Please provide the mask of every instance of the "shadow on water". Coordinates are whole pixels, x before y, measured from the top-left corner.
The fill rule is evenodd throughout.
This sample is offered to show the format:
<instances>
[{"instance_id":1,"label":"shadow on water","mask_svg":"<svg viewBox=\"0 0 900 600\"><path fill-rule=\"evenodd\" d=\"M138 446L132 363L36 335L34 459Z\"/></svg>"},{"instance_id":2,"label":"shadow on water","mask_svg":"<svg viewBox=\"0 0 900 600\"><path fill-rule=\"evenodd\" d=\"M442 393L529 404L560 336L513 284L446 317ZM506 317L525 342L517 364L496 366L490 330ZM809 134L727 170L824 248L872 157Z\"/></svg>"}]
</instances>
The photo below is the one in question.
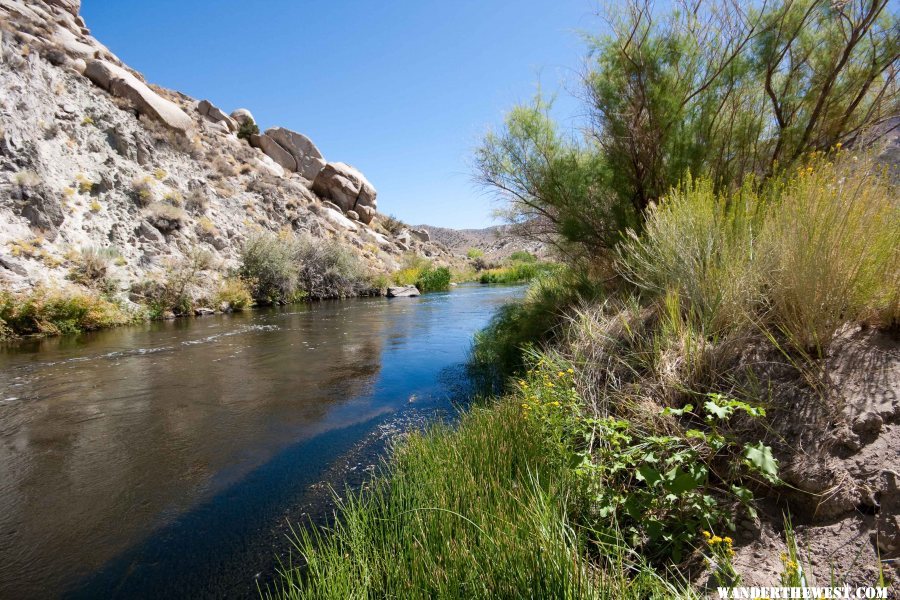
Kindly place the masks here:
<instances>
[{"instance_id":1,"label":"shadow on water","mask_svg":"<svg viewBox=\"0 0 900 600\"><path fill-rule=\"evenodd\" d=\"M270 582L278 556L288 559L287 524L322 519L331 508L323 478L338 489L360 484L383 450L390 433L450 412L452 400L468 393L462 365L473 333L485 325L496 308L521 293L517 288L462 286L454 292L400 300L365 299L149 325L69 338L25 342L0 353L0 597L255 597L257 581Z\"/></svg>"}]
</instances>

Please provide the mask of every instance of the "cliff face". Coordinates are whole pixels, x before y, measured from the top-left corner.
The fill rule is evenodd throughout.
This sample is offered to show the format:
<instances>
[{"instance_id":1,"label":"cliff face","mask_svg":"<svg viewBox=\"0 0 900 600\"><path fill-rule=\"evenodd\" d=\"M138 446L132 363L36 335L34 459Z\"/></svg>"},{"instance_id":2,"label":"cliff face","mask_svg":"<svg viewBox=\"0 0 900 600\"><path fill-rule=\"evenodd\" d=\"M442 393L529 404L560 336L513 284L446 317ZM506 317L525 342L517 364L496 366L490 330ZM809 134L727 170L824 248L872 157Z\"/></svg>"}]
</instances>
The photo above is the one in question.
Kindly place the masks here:
<instances>
[{"instance_id":1,"label":"cliff face","mask_svg":"<svg viewBox=\"0 0 900 600\"><path fill-rule=\"evenodd\" d=\"M17 291L38 285L65 286L75 256L86 249L103 250L117 257L112 268L123 297L131 284L146 279L199 248L213 255L213 279L236 265L242 244L255 230L288 231L336 239L355 251L374 272L394 270L405 252L421 253L442 262L450 253L420 232L390 232L379 223L375 188L359 171L341 162L329 162L305 135L282 128L237 136L252 116L245 108L229 114L209 102L150 85L93 37L78 13L78 0L0 0L0 286Z\"/></svg>"}]
</instances>

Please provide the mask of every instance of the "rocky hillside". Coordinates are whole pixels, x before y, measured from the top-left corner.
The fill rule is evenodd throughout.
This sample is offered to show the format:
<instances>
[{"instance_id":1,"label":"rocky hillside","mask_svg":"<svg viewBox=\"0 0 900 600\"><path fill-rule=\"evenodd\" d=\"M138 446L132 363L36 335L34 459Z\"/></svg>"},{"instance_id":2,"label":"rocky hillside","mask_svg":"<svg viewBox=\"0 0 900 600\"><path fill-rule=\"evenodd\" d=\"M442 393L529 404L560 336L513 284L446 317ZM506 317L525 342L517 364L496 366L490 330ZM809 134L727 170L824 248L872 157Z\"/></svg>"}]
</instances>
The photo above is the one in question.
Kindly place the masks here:
<instances>
[{"instance_id":1,"label":"rocky hillside","mask_svg":"<svg viewBox=\"0 0 900 600\"><path fill-rule=\"evenodd\" d=\"M465 255L469 249L474 248L483 251L486 259L493 261L501 261L517 251L526 251L543 258L549 251L542 242L526 240L513 234L507 226L495 226L479 229L453 229L421 224L418 228L427 232L432 240L444 246L456 255Z\"/></svg>"},{"instance_id":2,"label":"rocky hillside","mask_svg":"<svg viewBox=\"0 0 900 600\"><path fill-rule=\"evenodd\" d=\"M116 258L112 267L123 300L131 286L164 271L168 265L200 249L212 255L211 279L235 267L243 242L256 230L304 232L317 238L342 240L375 273L396 270L404 253L414 252L432 257L439 263L448 260L451 254L422 231L402 230L392 234L380 224L375 187L356 168L326 159L312 141L300 133L280 127L258 132L249 109L227 110L151 84L93 37L79 13L79 0L0 0L0 286L12 290L73 285L67 280L79 253L100 250Z\"/></svg>"}]
</instances>

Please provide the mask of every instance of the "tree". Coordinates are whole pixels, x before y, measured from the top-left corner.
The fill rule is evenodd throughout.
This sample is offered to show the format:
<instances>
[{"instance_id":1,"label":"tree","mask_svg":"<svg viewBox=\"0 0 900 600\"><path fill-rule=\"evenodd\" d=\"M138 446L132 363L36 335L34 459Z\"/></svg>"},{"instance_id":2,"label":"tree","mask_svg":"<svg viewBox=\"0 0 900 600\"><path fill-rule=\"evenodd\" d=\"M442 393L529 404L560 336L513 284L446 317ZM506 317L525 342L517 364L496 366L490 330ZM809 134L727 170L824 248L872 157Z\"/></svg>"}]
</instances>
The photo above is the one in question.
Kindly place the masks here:
<instances>
[{"instance_id":1,"label":"tree","mask_svg":"<svg viewBox=\"0 0 900 600\"><path fill-rule=\"evenodd\" d=\"M501 132L488 135L476 156L479 181L499 191L508 201L507 217L530 234L596 255L616 243L623 228L640 226L644 212L687 176L711 178L717 190L739 187L748 176L759 183L814 151L827 150L839 143L857 143L862 135L898 114L897 66L900 55L900 18L888 12L888 0L763 0L752 5L738 0L677 0L673 10L659 17L650 0L632 0L607 18L610 33L590 40L589 66L584 81L588 93L590 125L582 140L567 140L557 132L543 100L511 111Z\"/></svg>"}]
</instances>

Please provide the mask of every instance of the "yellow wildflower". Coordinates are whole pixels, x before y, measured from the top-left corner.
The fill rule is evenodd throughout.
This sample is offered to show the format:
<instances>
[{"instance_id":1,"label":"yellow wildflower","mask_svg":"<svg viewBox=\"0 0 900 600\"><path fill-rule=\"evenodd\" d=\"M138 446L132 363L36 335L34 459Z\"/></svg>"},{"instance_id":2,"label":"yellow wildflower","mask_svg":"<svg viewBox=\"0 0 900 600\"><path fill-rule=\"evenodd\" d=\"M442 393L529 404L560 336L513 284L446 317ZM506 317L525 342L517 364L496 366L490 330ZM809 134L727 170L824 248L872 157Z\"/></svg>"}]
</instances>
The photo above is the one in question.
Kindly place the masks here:
<instances>
[{"instance_id":1,"label":"yellow wildflower","mask_svg":"<svg viewBox=\"0 0 900 600\"><path fill-rule=\"evenodd\" d=\"M707 539L709 539L711 536L710 532L704 530L700 533Z\"/></svg>"}]
</instances>

